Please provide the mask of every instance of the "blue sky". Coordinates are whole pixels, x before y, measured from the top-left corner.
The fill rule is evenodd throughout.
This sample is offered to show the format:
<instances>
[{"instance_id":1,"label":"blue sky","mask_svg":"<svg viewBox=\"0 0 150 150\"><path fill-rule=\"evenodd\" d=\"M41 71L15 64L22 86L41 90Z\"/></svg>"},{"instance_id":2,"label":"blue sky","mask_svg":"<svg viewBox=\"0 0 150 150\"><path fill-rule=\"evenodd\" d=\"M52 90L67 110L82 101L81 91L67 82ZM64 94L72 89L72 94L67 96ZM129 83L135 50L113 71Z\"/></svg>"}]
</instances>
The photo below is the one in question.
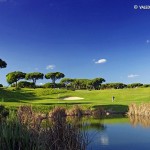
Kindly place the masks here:
<instances>
[{"instance_id":1,"label":"blue sky","mask_svg":"<svg viewBox=\"0 0 150 150\"><path fill-rule=\"evenodd\" d=\"M0 58L6 61L8 65L7 68L0 70L0 83L7 85L5 77L7 73L14 71L31 72L40 72L45 73L58 71L64 73L67 78L92 78L101 77L105 78L107 82L116 82L131 83L135 82L150 83L150 60L150 9L144 9L142 6L150 5L149 0L68 0L0 0ZM38 81L38 83L50 82L47 79Z\"/></svg>"}]
</instances>

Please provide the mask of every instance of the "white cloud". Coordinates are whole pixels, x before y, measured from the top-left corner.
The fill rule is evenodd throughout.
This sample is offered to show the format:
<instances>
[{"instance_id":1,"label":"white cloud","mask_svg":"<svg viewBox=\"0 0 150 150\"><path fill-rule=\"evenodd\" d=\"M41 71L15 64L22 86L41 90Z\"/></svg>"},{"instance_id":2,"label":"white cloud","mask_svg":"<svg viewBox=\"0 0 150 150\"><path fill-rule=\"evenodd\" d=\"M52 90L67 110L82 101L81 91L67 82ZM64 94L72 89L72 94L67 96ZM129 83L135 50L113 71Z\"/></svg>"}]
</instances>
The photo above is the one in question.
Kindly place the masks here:
<instances>
[{"instance_id":1,"label":"white cloud","mask_svg":"<svg viewBox=\"0 0 150 150\"><path fill-rule=\"evenodd\" d=\"M150 42L150 40L146 40L146 43L149 44Z\"/></svg>"},{"instance_id":2,"label":"white cloud","mask_svg":"<svg viewBox=\"0 0 150 150\"><path fill-rule=\"evenodd\" d=\"M127 78L134 78L140 76L136 74L131 74L127 76L129 77Z\"/></svg>"},{"instance_id":3,"label":"white cloud","mask_svg":"<svg viewBox=\"0 0 150 150\"><path fill-rule=\"evenodd\" d=\"M55 67L55 65L48 65L46 68L47 70L52 69L56 68Z\"/></svg>"},{"instance_id":4,"label":"white cloud","mask_svg":"<svg viewBox=\"0 0 150 150\"><path fill-rule=\"evenodd\" d=\"M108 61L105 59L98 59L100 60L94 62L97 64L107 63L106 62Z\"/></svg>"}]
</instances>

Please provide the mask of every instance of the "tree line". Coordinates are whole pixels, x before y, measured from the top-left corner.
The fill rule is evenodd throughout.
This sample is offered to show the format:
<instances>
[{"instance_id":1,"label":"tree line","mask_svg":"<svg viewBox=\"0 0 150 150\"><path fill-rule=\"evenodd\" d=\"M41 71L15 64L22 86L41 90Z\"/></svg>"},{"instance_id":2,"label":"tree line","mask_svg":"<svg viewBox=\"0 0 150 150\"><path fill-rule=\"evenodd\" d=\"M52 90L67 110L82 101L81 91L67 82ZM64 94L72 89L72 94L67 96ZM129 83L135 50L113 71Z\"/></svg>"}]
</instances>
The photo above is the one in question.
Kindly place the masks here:
<instances>
[{"instance_id":1,"label":"tree line","mask_svg":"<svg viewBox=\"0 0 150 150\"><path fill-rule=\"evenodd\" d=\"M24 81L24 82L21 82L23 86L23 83L24 83L24 86L32 85L35 89L36 87L36 81L40 79L43 79L44 77L47 79L51 79L52 81L52 83L55 89L56 83L55 84L56 80L63 78L65 75L63 73L59 72L53 72L45 74L45 77L44 74L39 72L26 73L19 71L13 71L15 72L11 72L6 75L6 79L7 81L10 85L15 84L15 87L18 87L18 81L22 79L29 80L33 81L32 82L32 84Z\"/></svg>"},{"instance_id":2,"label":"tree line","mask_svg":"<svg viewBox=\"0 0 150 150\"><path fill-rule=\"evenodd\" d=\"M35 87L53 88L58 88L75 89L93 89L98 90L100 89L100 85L104 82L105 82L105 79L101 78L87 79L78 79L64 78L66 76L63 73L59 72L51 72L44 75L44 74L39 72L25 73L18 71L14 71L16 72L11 72L6 75L6 79L9 84L16 87L16 88L19 87L23 88L24 87L30 87L37 88ZM45 79L43 78L50 79L51 79L51 83L47 83L41 86L37 86L36 83L36 81L40 79ZM63 78L60 83L56 83L56 80L60 79ZM27 80L31 80L33 82L23 81L19 81L23 79Z\"/></svg>"},{"instance_id":3,"label":"tree line","mask_svg":"<svg viewBox=\"0 0 150 150\"><path fill-rule=\"evenodd\" d=\"M106 81L104 80L106 79L99 77L101 78L87 79L80 79L64 78L65 76L65 74L60 72L51 72L44 75L44 74L40 72L36 72L26 73L19 71L13 71L15 72L11 72L6 75L6 79L7 81L11 86L23 88L25 87L30 88L35 88L39 87L44 88L63 88L75 90L86 89L90 90L95 89L93 90L106 89L118 89L129 88L146 87L150 87L150 84L132 83L133 84L115 83L111 83L101 84ZM43 85L36 85L37 80L41 79L51 79L51 82L47 83L46 83ZM1 59L0 60L0 68L5 68L7 67L7 63ZM57 83L55 82L59 79L61 79L59 83ZM33 82L23 81L19 81L21 80L28 80ZM2 86L1 84L0 86Z\"/></svg>"}]
</instances>

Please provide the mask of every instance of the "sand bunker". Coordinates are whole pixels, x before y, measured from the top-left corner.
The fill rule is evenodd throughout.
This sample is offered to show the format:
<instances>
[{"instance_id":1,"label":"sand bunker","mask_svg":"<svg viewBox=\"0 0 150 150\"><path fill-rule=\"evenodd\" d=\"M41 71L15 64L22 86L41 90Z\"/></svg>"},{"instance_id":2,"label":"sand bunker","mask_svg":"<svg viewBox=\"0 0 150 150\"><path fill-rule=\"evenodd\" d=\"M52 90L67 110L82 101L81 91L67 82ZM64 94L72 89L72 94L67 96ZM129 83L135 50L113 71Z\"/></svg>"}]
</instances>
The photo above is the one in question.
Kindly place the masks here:
<instances>
[{"instance_id":1,"label":"sand bunker","mask_svg":"<svg viewBox=\"0 0 150 150\"><path fill-rule=\"evenodd\" d=\"M80 100L85 98L77 97L65 97L67 98L63 98L63 100Z\"/></svg>"}]
</instances>

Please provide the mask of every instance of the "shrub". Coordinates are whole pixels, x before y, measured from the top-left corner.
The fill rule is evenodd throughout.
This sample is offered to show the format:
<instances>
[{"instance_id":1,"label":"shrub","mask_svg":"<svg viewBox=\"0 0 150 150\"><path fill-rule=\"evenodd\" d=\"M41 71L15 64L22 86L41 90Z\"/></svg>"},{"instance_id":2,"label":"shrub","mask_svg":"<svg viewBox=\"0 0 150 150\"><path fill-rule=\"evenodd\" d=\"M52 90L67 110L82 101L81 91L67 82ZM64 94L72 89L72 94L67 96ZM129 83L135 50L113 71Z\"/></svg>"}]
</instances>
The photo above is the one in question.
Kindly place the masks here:
<instances>
[{"instance_id":1,"label":"shrub","mask_svg":"<svg viewBox=\"0 0 150 150\"><path fill-rule=\"evenodd\" d=\"M52 83L46 83L42 86L45 88L54 88L54 84Z\"/></svg>"},{"instance_id":2,"label":"shrub","mask_svg":"<svg viewBox=\"0 0 150 150\"><path fill-rule=\"evenodd\" d=\"M133 88L142 87L144 85L140 83L131 83L133 84L129 84L128 83L127 88Z\"/></svg>"},{"instance_id":3,"label":"shrub","mask_svg":"<svg viewBox=\"0 0 150 150\"><path fill-rule=\"evenodd\" d=\"M18 87L23 88L33 88L34 87L34 83L25 81L21 81L18 83Z\"/></svg>"},{"instance_id":4,"label":"shrub","mask_svg":"<svg viewBox=\"0 0 150 150\"><path fill-rule=\"evenodd\" d=\"M0 83L0 87L3 87L2 83L1 85Z\"/></svg>"},{"instance_id":5,"label":"shrub","mask_svg":"<svg viewBox=\"0 0 150 150\"><path fill-rule=\"evenodd\" d=\"M102 84L101 87L101 89L122 89L127 87L127 85L122 83L105 83L107 84Z\"/></svg>"},{"instance_id":6,"label":"shrub","mask_svg":"<svg viewBox=\"0 0 150 150\"><path fill-rule=\"evenodd\" d=\"M45 88L65 88L65 84L61 83L55 83L55 85L52 83L46 83L42 86Z\"/></svg>"},{"instance_id":7,"label":"shrub","mask_svg":"<svg viewBox=\"0 0 150 150\"><path fill-rule=\"evenodd\" d=\"M150 87L150 84L144 84L143 87Z\"/></svg>"}]
</instances>

